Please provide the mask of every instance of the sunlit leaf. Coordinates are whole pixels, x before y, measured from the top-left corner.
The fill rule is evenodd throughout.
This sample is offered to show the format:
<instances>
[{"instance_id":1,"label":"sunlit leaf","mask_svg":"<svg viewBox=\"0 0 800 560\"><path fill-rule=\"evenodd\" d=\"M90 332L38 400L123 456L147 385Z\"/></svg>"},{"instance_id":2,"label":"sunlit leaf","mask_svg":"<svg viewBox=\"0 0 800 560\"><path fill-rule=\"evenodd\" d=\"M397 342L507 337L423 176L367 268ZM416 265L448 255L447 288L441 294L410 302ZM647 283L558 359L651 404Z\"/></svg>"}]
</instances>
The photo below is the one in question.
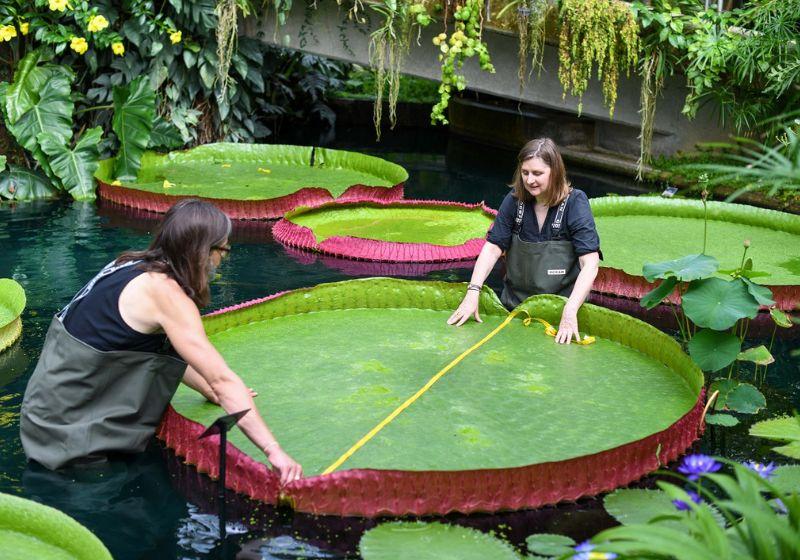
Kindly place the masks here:
<instances>
[{"instance_id":1,"label":"sunlit leaf","mask_svg":"<svg viewBox=\"0 0 800 560\"><path fill-rule=\"evenodd\" d=\"M640 302L640 305L648 309L652 309L662 302L673 290L679 281L675 276L670 276L662 281L658 286L643 296Z\"/></svg>"},{"instance_id":2,"label":"sunlit leaf","mask_svg":"<svg viewBox=\"0 0 800 560\"><path fill-rule=\"evenodd\" d=\"M718 278L706 278L692 283L682 298L682 306L689 319L699 326L716 330L725 330L733 326L740 318L754 318L758 312L759 304L750 293L745 283L740 278L728 281Z\"/></svg>"},{"instance_id":3,"label":"sunlit leaf","mask_svg":"<svg viewBox=\"0 0 800 560\"><path fill-rule=\"evenodd\" d=\"M739 338L729 333L707 329L702 329L693 336L688 345L689 354L696 363L705 371L716 371L731 364L737 357L741 349L741 342Z\"/></svg>"},{"instance_id":4,"label":"sunlit leaf","mask_svg":"<svg viewBox=\"0 0 800 560\"><path fill-rule=\"evenodd\" d=\"M707 277L715 273L719 266L717 259L711 256L702 254L684 256L683 258L657 263L646 263L643 267L643 275L648 281L652 282L656 279L673 276L682 281L689 281Z\"/></svg>"},{"instance_id":5,"label":"sunlit leaf","mask_svg":"<svg viewBox=\"0 0 800 560\"><path fill-rule=\"evenodd\" d=\"M736 359L740 361L747 361L752 362L758 365L763 365L765 366L774 363L775 359L769 351L764 345L747 349L737 355Z\"/></svg>"},{"instance_id":6,"label":"sunlit leaf","mask_svg":"<svg viewBox=\"0 0 800 560\"><path fill-rule=\"evenodd\" d=\"M766 400L763 394L757 388L750 384L746 383L741 383L728 394L726 402L728 408L733 411L748 414L754 414L761 409L766 407Z\"/></svg>"}]
</instances>

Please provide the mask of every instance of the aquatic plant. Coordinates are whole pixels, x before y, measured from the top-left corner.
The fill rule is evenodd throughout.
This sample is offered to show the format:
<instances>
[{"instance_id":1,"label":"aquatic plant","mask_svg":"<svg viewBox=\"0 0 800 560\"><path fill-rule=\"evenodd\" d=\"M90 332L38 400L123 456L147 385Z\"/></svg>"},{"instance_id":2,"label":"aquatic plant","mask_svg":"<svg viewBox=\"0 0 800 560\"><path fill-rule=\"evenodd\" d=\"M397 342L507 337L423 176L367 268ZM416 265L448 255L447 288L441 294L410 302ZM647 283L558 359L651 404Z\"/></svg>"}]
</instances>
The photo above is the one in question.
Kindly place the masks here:
<instances>
[{"instance_id":1,"label":"aquatic plant","mask_svg":"<svg viewBox=\"0 0 800 560\"><path fill-rule=\"evenodd\" d=\"M694 454L685 456L677 470L687 476L688 480L695 481L704 475L719 471L722 465L711 457L703 454Z\"/></svg>"},{"instance_id":2,"label":"aquatic plant","mask_svg":"<svg viewBox=\"0 0 800 560\"><path fill-rule=\"evenodd\" d=\"M773 451L795 459L800 459L800 417L796 413L795 416L786 416L768 419L759 422L750 427L749 434L752 436L773 440L783 443L783 445L773 448Z\"/></svg>"},{"instance_id":3,"label":"aquatic plant","mask_svg":"<svg viewBox=\"0 0 800 560\"><path fill-rule=\"evenodd\" d=\"M682 560L706 558L750 558L762 560L800 558L800 465L776 467L773 479L768 480L747 466L718 458L713 461L727 464L734 474L703 473L702 483L689 481L686 489L674 484L658 481L659 490L619 490L607 496L604 502L607 511L623 525L601 532L591 540L598 550L636 557L671 558ZM677 509L674 502L682 504ZM703 497L697 501L694 496Z\"/></svg>"}]
</instances>

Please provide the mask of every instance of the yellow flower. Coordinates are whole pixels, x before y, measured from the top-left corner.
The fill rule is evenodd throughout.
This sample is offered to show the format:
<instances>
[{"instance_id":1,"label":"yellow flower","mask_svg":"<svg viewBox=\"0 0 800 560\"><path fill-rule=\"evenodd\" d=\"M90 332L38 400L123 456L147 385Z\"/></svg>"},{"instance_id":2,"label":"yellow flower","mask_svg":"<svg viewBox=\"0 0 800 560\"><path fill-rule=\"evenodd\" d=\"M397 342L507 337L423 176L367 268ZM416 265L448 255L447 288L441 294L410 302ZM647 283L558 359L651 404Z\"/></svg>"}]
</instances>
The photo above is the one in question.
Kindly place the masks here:
<instances>
[{"instance_id":1,"label":"yellow flower","mask_svg":"<svg viewBox=\"0 0 800 560\"><path fill-rule=\"evenodd\" d=\"M101 15L94 15L90 20L87 28L89 32L97 32L102 30L108 27L109 23L105 17Z\"/></svg>"},{"instance_id":2,"label":"yellow flower","mask_svg":"<svg viewBox=\"0 0 800 560\"><path fill-rule=\"evenodd\" d=\"M23 35L28 35L30 26L29 22L21 22L19 25L20 31Z\"/></svg>"},{"instance_id":3,"label":"yellow flower","mask_svg":"<svg viewBox=\"0 0 800 560\"><path fill-rule=\"evenodd\" d=\"M80 55L84 54L88 49L88 44L85 38L81 37L72 37L70 44L70 48Z\"/></svg>"},{"instance_id":4,"label":"yellow flower","mask_svg":"<svg viewBox=\"0 0 800 560\"><path fill-rule=\"evenodd\" d=\"M181 42L182 38L182 32L177 30L173 30L169 35L170 40L172 44L176 44Z\"/></svg>"},{"instance_id":5,"label":"yellow flower","mask_svg":"<svg viewBox=\"0 0 800 560\"><path fill-rule=\"evenodd\" d=\"M11 25L4 25L0 27L0 42L11 41L11 39L17 36L17 32L15 27Z\"/></svg>"},{"instance_id":6,"label":"yellow flower","mask_svg":"<svg viewBox=\"0 0 800 560\"><path fill-rule=\"evenodd\" d=\"M114 54L120 56L124 55L125 51L125 48L122 42L114 42L111 46L112 50Z\"/></svg>"},{"instance_id":7,"label":"yellow flower","mask_svg":"<svg viewBox=\"0 0 800 560\"><path fill-rule=\"evenodd\" d=\"M221 167L224 168L230 168L231 166L232 165L227 163L225 164L221 164Z\"/></svg>"},{"instance_id":8,"label":"yellow flower","mask_svg":"<svg viewBox=\"0 0 800 560\"><path fill-rule=\"evenodd\" d=\"M116 186L121 186L122 184L120 180L114 180L111 184L111 185Z\"/></svg>"},{"instance_id":9,"label":"yellow flower","mask_svg":"<svg viewBox=\"0 0 800 560\"><path fill-rule=\"evenodd\" d=\"M166 189L174 187L174 183L172 183L165 179L163 182L163 188Z\"/></svg>"},{"instance_id":10,"label":"yellow flower","mask_svg":"<svg viewBox=\"0 0 800 560\"><path fill-rule=\"evenodd\" d=\"M49 0L49 9L52 11L64 12L67 8L68 0Z\"/></svg>"},{"instance_id":11,"label":"yellow flower","mask_svg":"<svg viewBox=\"0 0 800 560\"><path fill-rule=\"evenodd\" d=\"M271 173L271 169L258 167L257 171L261 173L269 174Z\"/></svg>"}]
</instances>

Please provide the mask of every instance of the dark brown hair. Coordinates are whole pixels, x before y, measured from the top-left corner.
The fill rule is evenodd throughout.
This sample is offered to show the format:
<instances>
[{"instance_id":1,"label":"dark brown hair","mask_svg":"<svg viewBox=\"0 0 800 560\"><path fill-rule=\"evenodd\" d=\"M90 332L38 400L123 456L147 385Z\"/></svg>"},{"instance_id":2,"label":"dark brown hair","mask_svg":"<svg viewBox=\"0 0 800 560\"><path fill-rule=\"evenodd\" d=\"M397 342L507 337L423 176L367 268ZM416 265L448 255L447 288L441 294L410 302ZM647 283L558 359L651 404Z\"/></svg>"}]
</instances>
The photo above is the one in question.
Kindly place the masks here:
<instances>
[{"instance_id":1,"label":"dark brown hair","mask_svg":"<svg viewBox=\"0 0 800 560\"><path fill-rule=\"evenodd\" d=\"M570 184L567 179L566 172L562 157L558 148L554 141L549 138L537 138L526 143L519 152L517 166L510 187L514 190L514 194L517 199L526 202L533 199L532 195L525 189L521 174L521 166L527 160L538 157L550 168L550 178L548 186L543 192L538 202L545 204L549 207L559 204L567 195L570 191Z\"/></svg>"},{"instance_id":2,"label":"dark brown hair","mask_svg":"<svg viewBox=\"0 0 800 560\"><path fill-rule=\"evenodd\" d=\"M210 299L208 283L208 264L212 248L221 244L231 233L231 222L227 215L210 203L195 199L184 199L173 205L167 212L157 232L148 249L144 251L129 251L122 254L115 262L120 263L136 260L144 261L137 267L146 271L163 273L173 278L200 309L208 304Z\"/></svg>"}]
</instances>

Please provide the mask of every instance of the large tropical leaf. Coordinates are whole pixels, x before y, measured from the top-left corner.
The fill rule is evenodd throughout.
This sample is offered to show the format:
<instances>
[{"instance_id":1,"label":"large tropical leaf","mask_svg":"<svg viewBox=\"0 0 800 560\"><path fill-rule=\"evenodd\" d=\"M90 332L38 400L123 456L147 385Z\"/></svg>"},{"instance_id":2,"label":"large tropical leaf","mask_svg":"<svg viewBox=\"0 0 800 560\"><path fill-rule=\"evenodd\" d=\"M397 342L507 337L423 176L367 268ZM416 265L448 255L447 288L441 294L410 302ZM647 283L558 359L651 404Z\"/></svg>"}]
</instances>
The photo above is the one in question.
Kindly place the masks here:
<instances>
[{"instance_id":1,"label":"large tropical leaf","mask_svg":"<svg viewBox=\"0 0 800 560\"><path fill-rule=\"evenodd\" d=\"M102 130L99 126L85 132L77 143L75 148L71 150L54 135L49 133L43 133L38 137L43 150L50 158L52 169L62 182L65 188L76 200L90 200L95 198L95 189L94 174L98 167L100 154L98 144L101 138Z\"/></svg>"},{"instance_id":2,"label":"large tropical leaf","mask_svg":"<svg viewBox=\"0 0 800 560\"><path fill-rule=\"evenodd\" d=\"M48 158L41 149L38 140L40 134L47 133L60 140L61 144L66 144L72 135L72 123L73 103L70 97L71 88L69 79L57 68L50 66L33 68L22 77L26 80L9 86L6 95L6 109L9 114L8 129L22 146L31 152L47 173L51 173ZM17 103L12 103L11 99L17 99Z\"/></svg>"},{"instance_id":3,"label":"large tropical leaf","mask_svg":"<svg viewBox=\"0 0 800 560\"><path fill-rule=\"evenodd\" d=\"M686 314L693 322L699 326L716 330L724 330L733 326L740 318L754 318L758 312L759 304L750 293L744 282L739 279L728 281L718 278L707 278L693 282L682 298L682 306Z\"/></svg>"},{"instance_id":4,"label":"large tropical leaf","mask_svg":"<svg viewBox=\"0 0 800 560\"><path fill-rule=\"evenodd\" d=\"M141 158L149 143L155 115L155 92L150 86L147 76L141 76L126 86L116 87L113 92L114 112L112 127L120 142L120 146L115 165L115 177L125 180L135 180L141 163Z\"/></svg>"},{"instance_id":5,"label":"large tropical leaf","mask_svg":"<svg viewBox=\"0 0 800 560\"><path fill-rule=\"evenodd\" d=\"M520 560L521 556L508 544L490 535L468 528L438 523L406 522L384 523L363 534L359 545L360 553L365 560L473 560L497 559Z\"/></svg>"},{"instance_id":6,"label":"large tropical leaf","mask_svg":"<svg viewBox=\"0 0 800 560\"><path fill-rule=\"evenodd\" d=\"M148 148L155 149L153 148L172 149L179 148L185 144L180 132L174 124L157 117L153 126L150 137Z\"/></svg>"},{"instance_id":7,"label":"large tropical leaf","mask_svg":"<svg viewBox=\"0 0 800 560\"><path fill-rule=\"evenodd\" d=\"M9 169L0 174L0 198L5 198L13 200L29 200L49 198L56 196L58 192L51 180L39 172L15 165L11 165Z\"/></svg>"}]
</instances>

